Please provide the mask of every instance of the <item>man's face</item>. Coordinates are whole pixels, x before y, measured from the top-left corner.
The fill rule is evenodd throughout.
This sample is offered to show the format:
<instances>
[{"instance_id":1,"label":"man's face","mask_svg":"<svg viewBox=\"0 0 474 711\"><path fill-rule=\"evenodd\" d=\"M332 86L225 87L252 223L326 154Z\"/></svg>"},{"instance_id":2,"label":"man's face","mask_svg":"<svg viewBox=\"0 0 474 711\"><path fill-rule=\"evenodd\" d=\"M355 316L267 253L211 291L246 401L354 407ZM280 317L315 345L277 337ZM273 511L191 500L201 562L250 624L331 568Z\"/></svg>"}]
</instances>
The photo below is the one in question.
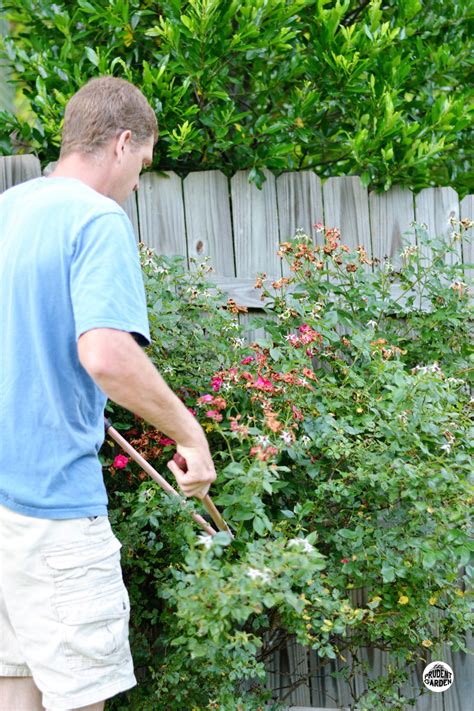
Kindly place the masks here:
<instances>
[{"instance_id":1,"label":"man's face","mask_svg":"<svg viewBox=\"0 0 474 711\"><path fill-rule=\"evenodd\" d=\"M139 176L141 171L151 165L153 157L154 138L151 135L147 142L143 144L134 144L129 140L125 140L119 148L120 154L120 161L117 167L116 174L116 179L109 195L121 205L132 192L137 190L139 186Z\"/></svg>"}]
</instances>

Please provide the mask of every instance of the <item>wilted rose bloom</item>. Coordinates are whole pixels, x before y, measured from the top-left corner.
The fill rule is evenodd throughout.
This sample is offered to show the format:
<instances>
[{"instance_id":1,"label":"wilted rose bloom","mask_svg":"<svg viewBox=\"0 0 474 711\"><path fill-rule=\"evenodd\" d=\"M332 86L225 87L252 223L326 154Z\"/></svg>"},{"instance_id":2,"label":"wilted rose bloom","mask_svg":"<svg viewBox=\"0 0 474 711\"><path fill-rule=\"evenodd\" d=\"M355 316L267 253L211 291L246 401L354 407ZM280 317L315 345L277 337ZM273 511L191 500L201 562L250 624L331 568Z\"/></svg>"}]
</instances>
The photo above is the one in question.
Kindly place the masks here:
<instances>
[{"instance_id":1,"label":"wilted rose bloom","mask_svg":"<svg viewBox=\"0 0 474 711\"><path fill-rule=\"evenodd\" d=\"M214 398L213 404L216 409L221 410L225 409L227 405L226 401L222 396L218 396Z\"/></svg>"},{"instance_id":2,"label":"wilted rose bloom","mask_svg":"<svg viewBox=\"0 0 474 711\"><path fill-rule=\"evenodd\" d=\"M291 345L295 347L299 347L300 343L299 337L295 334L290 333L285 336L286 339Z\"/></svg>"},{"instance_id":3,"label":"wilted rose bloom","mask_svg":"<svg viewBox=\"0 0 474 711\"><path fill-rule=\"evenodd\" d=\"M270 458L278 454L278 449L273 446L268 446L264 449L259 445L251 448L250 453L251 456L255 456L258 460L262 461L266 461Z\"/></svg>"},{"instance_id":4,"label":"wilted rose bloom","mask_svg":"<svg viewBox=\"0 0 474 711\"><path fill-rule=\"evenodd\" d=\"M304 418L303 414L293 405L292 404L291 408L295 419L299 420L303 420Z\"/></svg>"},{"instance_id":5,"label":"wilted rose bloom","mask_svg":"<svg viewBox=\"0 0 474 711\"><path fill-rule=\"evenodd\" d=\"M128 464L129 458L124 455L119 454L115 458L113 464L114 467L118 469L122 469L126 468L127 464Z\"/></svg>"}]
</instances>

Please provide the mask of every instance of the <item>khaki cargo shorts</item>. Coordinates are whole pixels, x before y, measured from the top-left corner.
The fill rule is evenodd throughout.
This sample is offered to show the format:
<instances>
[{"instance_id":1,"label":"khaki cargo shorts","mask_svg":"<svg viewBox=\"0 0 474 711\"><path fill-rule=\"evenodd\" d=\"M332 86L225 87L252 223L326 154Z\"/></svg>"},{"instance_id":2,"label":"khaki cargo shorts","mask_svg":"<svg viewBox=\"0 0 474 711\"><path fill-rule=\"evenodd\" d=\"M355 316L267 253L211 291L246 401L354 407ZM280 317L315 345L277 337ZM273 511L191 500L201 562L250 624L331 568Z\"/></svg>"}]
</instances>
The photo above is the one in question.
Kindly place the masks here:
<instances>
[{"instance_id":1,"label":"khaki cargo shorts","mask_svg":"<svg viewBox=\"0 0 474 711\"><path fill-rule=\"evenodd\" d=\"M107 517L60 520L47 520L24 516L0 505L0 676L32 676L36 685L43 694L43 705L50 711L65 711L95 703L132 687L136 684L128 639L129 599L122 577L120 563L120 543L113 534Z\"/></svg>"}]
</instances>

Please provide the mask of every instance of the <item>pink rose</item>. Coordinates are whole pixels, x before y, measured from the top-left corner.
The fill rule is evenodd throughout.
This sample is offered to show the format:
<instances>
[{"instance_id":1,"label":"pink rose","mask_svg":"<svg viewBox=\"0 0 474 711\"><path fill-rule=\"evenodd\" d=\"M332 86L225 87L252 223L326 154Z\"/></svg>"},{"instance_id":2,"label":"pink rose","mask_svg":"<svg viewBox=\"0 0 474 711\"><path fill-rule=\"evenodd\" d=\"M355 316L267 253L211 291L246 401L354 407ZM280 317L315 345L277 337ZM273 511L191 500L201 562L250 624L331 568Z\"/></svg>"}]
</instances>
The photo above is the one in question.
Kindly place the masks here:
<instances>
[{"instance_id":1,"label":"pink rose","mask_svg":"<svg viewBox=\"0 0 474 711\"><path fill-rule=\"evenodd\" d=\"M271 381L259 375L255 383L255 388L271 392L272 391L274 390L274 386L271 382Z\"/></svg>"},{"instance_id":2,"label":"pink rose","mask_svg":"<svg viewBox=\"0 0 474 711\"><path fill-rule=\"evenodd\" d=\"M223 383L223 379L218 376L216 376L212 378L211 383L212 388L214 392L218 392Z\"/></svg>"},{"instance_id":3,"label":"pink rose","mask_svg":"<svg viewBox=\"0 0 474 711\"><path fill-rule=\"evenodd\" d=\"M159 444L163 446L172 445L176 444L174 440L167 437L161 437L158 441Z\"/></svg>"},{"instance_id":4,"label":"pink rose","mask_svg":"<svg viewBox=\"0 0 474 711\"><path fill-rule=\"evenodd\" d=\"M206 416L211 419L213 419L217 421L222 421L223 417L221 413L217 410L210 410L206 412Z\"/></svg>"},{"instance_id":5,"label":"pink rose","mask_svg":"<svg viewBox=\"0 0 474 711\"><path fill-rule=\"evenodd\" d=\"M245 365L249 364L254 360L253 356L250 355L240 361L240 364Z\"/></svg>"},{"instance_id":6,"label":"pink rose","mask_svg":"<svg viewBox=\"0 0 474 711\"><path fill-rule=\"evenodd\" d=\"M126 468L127 464L128 464L129 458L124 455L119 454L115 458L113 464L114 467L118 469L122 469Z\"/></svg>"},{"instance_id":7,"label":"pink rose","mask_svg":"<svg viewBox=\"0 0 474 711\"><path fill-rule=\"evenodd\" d=\"M212 403L214 399L214 396L210 394L205 394L198 399L198 404Z\"/></svg>"}]
</instances>

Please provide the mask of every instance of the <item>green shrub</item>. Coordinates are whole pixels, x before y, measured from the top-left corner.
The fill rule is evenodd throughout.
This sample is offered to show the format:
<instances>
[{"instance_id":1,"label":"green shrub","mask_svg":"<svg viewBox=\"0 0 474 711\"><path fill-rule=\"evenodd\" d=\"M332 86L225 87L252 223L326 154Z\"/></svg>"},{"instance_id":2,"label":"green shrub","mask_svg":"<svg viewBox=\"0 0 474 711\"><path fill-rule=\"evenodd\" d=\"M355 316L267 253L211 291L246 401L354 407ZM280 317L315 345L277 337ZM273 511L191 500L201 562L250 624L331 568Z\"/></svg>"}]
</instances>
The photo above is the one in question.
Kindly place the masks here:
<instances>
[{"instance_id":1,"label":"green shrub","mask_svg":"<svg viewBox=\"0 0 474 711\"><path fill-rule=\"evenodd\" d=\"M159 4L143 0L81 0L51 3L47 0L0 0L0 8L12 21L3 53L31 107L31 115L19 120L6 113L1 113L0 150L8 152L15 146L37 151L42 161L56 160L64 106L68 98L91 76L107 73L123 76L140 86L157 112L161 130L154 167L184 173L191 170L221 169L229 175L240 169L252 169L252 179L262 184L264 167L276 172L313 168L321 177L358 174L365 185L386 189L395 183L418 190L429 185L453 185L462 196L472 190L472 168L469 163L472 143L472 99L469 92L468 68L472 45L469 1L416 0L363 2L314 0L165 0Z\"/></svg>"},{"instance_id":2,"label":"green shrub","mask_svg":"<svg viewBox=\"0 0 474 711\"><path fill-rule=\"evenodd\" d=\"M261 273L256 280L265 300L266 317L254 324L265 328L266 336L248 345L239 332L235 303L227 303L205 279L206 266L188 274L180 261L153 256L150 250L142 248L154 342L150 352L158 367L170 365L169 377L208 432L218 474L212 497L236 533L232 543L222 532L213 539L200 533L185 509L169 499L130 462L122 474L112 465L116 450L105 446L103 453L111 499L111 519L124 545L123 565L132 600L132 644L141 682L138 688L113 702L111 708L257 710L271 697L264 684L265 661L291 634L323 659L338 659L343 677L350 683L355 674L364 673L368 687L358 695L354 692L351 708L403 710L415 702L398 694L415 662L440 653L443 642L460 651L472 622L470 511L472 507L472 403L467 382L473 365L468 330L470 306L456 241L468 225L463 223L451 243L431 239L417 226L417 249L406 246L397 273L388 262L373 269L361 247L353 253L340 243L338 230L324 228L324 245L316 248L304 234L280 246L279 255L289 263L288 276L270 285ZM173 444L153 429L115 408L114 416L130 441L162 472L173 451ZM390 652L390 665L372 682L357 653L366 646Z\"/></svg>"}]
</instances>

